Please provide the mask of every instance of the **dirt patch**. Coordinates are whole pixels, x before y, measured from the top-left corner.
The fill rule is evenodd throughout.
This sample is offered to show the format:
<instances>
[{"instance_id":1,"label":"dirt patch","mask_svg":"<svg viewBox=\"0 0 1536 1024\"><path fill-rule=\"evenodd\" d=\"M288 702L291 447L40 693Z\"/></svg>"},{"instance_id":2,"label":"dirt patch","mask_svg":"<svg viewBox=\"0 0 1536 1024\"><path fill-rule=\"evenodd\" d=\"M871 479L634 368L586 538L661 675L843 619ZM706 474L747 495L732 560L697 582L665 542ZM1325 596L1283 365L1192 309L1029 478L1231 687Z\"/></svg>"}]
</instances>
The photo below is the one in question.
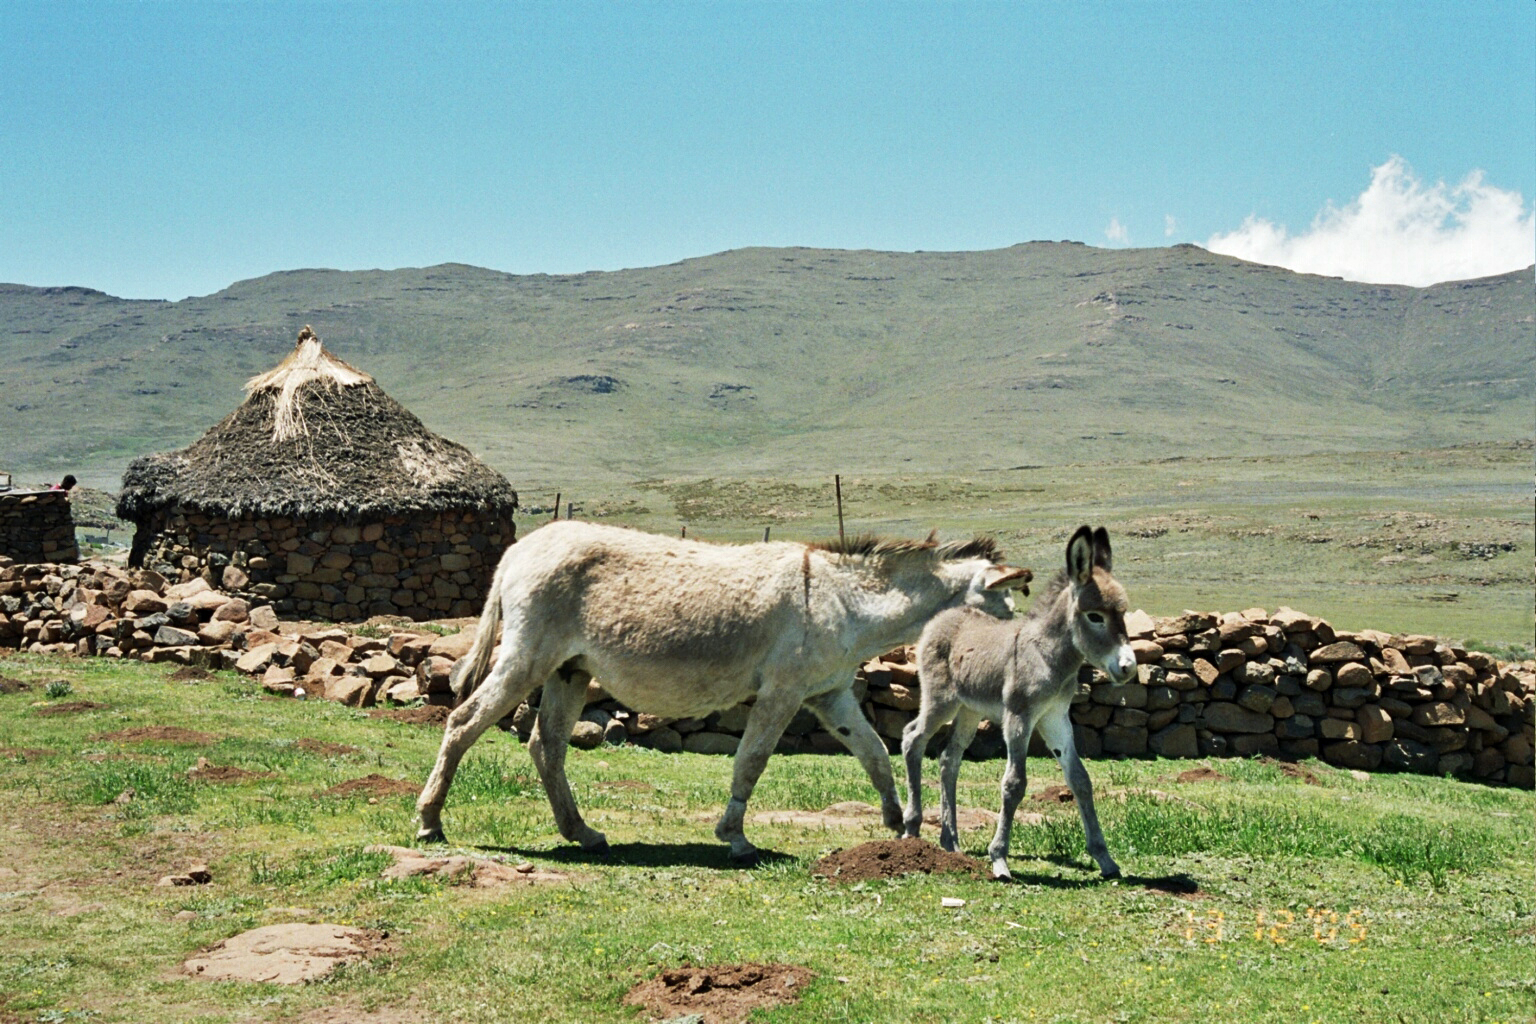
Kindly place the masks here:
<instances>
[{"instance_id":1,"label":"dirt patch","mask_svg":"<svg viewBox=\"0 0 1536 1024\"><path fill-rule=\"evenodd\" d=\"M1190 769L1182 772L1175 778L1178 783L1187 783L1210 782L1229 781L1229 777L1209 767L1203 766L1198 768Z\"/></svg>"},{"instance_id":2,"label":"dirt patch","mask_svg":"<svg viewBox=\"0 0 1536 1024\"><path fill-rule=\"evenodd\" d=\"M636 780L607 780L595 783L597 788L607 790L633 791L640 792L654 792L654 788L651 784Z\"/></svg>"},{"instance_id":3,"label":"dirt patch","mask_svg":"<svg viewBox=\"0 0 1536 1024\"><path fill-rule=\"evenodd\" d=\"M168 680L175 682L205 681L213 678L212 673L205 669L197 666L183 666L168 675Z\"/></svg>"},{"instance_id":4,"label":"dirt patch","mask_svg":"<svg viewBox=\"0 0 1536 1024\"><path fill-rule=\"evenodd\" d=\"M452 709L439 705L423 705L418 707L409 708L373 710L368 713L369 717L390 720L410 724L442 726L446 721Z\"/></svg>"},{"instance_id":5,"label":"dirt patch","mask_svg":"<svg viewBox=\"0 0 1536 1024\"><path fill-rule=\"evenodd\" d=\"M295 747L306 752L326 757L339 757L357 752L357 748L347 745L304 738L296 741Z\"/></svg>"},{"instance_id":6,"label":"dirt patch","mask_svg":"<svg viewBox=\"0 0 1536 1024\"><path fill-rule=\"evenodd\" d=\"M798 1001L806 986L816 976L809 969L791 965L749 963L703 967L687 966L665 969L654 978L636 985L623 998L624 1005L641 1006L656 1020L669 1020L693 1014L700 1016L706 1024L740 1024L753 1010L792 1004Z\"/></svg>"},{"instance_id":7,"label":"dirt patch","mask_svg":"<svg viewBox=\"0 0 1536 1024\"><path fill-rule=\"evenodd\" d=\"M275 773L267 772L254 772L234 766L212 764L205 757L199 757L195 766L186 772L190 781L214 783L230 783L253 779L273 778Z\"/></svg>"},{"instance_id":8,"label":"dirt patch","mask_svg":"<svg viewBox=\"0 0 1536 1024\"><path fill-rule=\"evenodd\" d=\"M758 812L752 816L752 821L759 824L794 825L809 828L856 828L870 826L884 827L879 809L869 804L856 801L848 801L832 805L820 811L780 810ZM962 832L995 827L997 815L993 812L977 808L958 808L956 816L957 828ZM1016 814L1016 822L1023 824L1039 824L1043 819L1039 814ZM924 812L924 824L938 826L938 811L930 807Z\"/></svg>"},{"instance_id":9,"label":"dirt patch","mask_svg":"<svg viewBox=\"0 0 1536 1024\"><path fill-rule=\"evenodd\" d=\"M57 752L43 748L22 748L0 747L0 757L29 760L49 756L56 756Z\"/></svg>"},{"instance_id":10,"label":"dirt patch","mask_svg":"<svg viewBox=\"0 0 1536 1024\"><path fill-rule=\"evenodd\" d=\"M1290 762L1281 761L1271 758L1263 758L1260 762L1280 769L1282 774L1290 778L1298 779L1308 785L1321 785L1321 781L1318 776L1306 767Z\"/></svg>"},{"instance_id":11,"label":"dirt patch","mask_svg":"<svg viewBox=\"0 0 1536 1024\"><path fill-rule=\"evenodd\" d=\"M1031 799L1039 802L1064 804L1073 803L1075 799L1069 788L1063 785L1053 784L1047 786L1031 795Z\"/></svg>"},{"instance_id":12,"label":"dirt patch","mask_svg":"<svg viewBox=\"0 0 1536 1024\"><path fill-rule=\"evenodd\" d=\"M387 934L343 926L323 924L281 924L261 927L232 937L187 960L183 966L185 973L202 980L263 982L281 984L295 984L324 977L341 964L365 958L379 948Z\"/></svg>"},{"instance_id":13,"label":"dirt patch","mask_svg":"<svg viewBox=\"0 0 1536 1024\"><path fill-rule=\"evenodd\" d=\"M105 708L107 705L101 703L85 700L36 707L35 713L40 716L50 716L83 712Z\"/></svg>"},{"instance_id":14,"label":"dirt patch","mask_svg":"<svg viewBox=\"0 0 1536 1024\"><path fill-rule=\"evenodd\" d=\"M33 690L33 688L31 684L10 677L0 676L0 694L11 694Z\"/></svg>"},{"instance_id":15,"label":"dirt patch","mask_svg":"<svg viewBox=\"0 0 1536 1024\"><path fill-rule=\"evenodd\" d=\"M461 855L436 855L415 849L395 846L375 845L366 848L366 852L390 854L395 862L381 873L384 879L397 879L420 876L436 877L486 888L510 885L534 885L569 881L569 876L559 872L543 870L528 862L509 863L493 858L480 858Z\"/></svg>"},{"instance_id":16,"label":"dirt patch","mask_svg":"<svg viewBox=\"0 0 1536 1024\"><path fill-rule=\"evenodd\" d=\"M958 873L985 880L991 875L981 862L964 854L948 852L921 839L892 839L871 842L846 850L837 850L811 865L811 873L840 884L919 873L926 874Z\"/></svg>"},{"instance_id":17,"label":"dirt patch","mask_svg":"<svg viewBox=\"0 0 1536 1024\"><path fill-rule=\"evenodd\" d=\"M142 742L157 742L192 745L208 745L216 742L216 736L179 727L163 726L145 726L97 735L93 739L125 743Z\"/></svg>"},{"instance_id":18,"label":"dirt patch","mask_svg":"<svg viewBox=\"0 0 1536 1024\"><path fill-rule=\"evenodd\" d=\"M366 1011L356 1004L343 1004L338 1006L328 1006L317 1009L294 1019L300 1024L424 1024L432 1019L410 1006L385 1006Z\"/></svg>"},{"instance_id":19,"label":"dirt patch","mask_svg":"<svg viewBox=\"0 0 1536 1024\"><path fill-rule=\"evenodd\" d=\"M358 796L384 798L404 795L415 796L420 793L421 785L408 780L387 778L375 773L364 777L343 782L321 792L318 796L347 797L354 797Z\"/></svg>"}]
</instances>

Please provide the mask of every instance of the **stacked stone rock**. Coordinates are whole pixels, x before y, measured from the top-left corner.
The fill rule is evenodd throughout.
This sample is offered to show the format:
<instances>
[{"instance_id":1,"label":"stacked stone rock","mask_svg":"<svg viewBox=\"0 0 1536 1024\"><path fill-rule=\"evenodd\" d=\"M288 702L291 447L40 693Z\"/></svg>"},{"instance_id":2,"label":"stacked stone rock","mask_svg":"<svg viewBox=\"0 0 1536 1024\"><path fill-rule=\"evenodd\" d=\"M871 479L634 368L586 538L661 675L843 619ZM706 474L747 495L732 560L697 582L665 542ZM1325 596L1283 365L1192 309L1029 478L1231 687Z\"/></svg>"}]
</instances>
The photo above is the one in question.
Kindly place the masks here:
<instances>
[{"instance_id":1,"label":"stacked stone rock","mask_svg":"<svg viewBox=\"0 0 1536 1024\"><path fill-rule=\"evenodd\" d=\"M0 554L18 562L41 563L64 563L76 561L79 556L72 513L67 493L63 491L14 491L0 493Z\"/></svg>"},{"instance_id":2,"label":"stacked stone rock","mask_svg":"<svg viewBox=\"0 0 1536 1024\"><path fill-rule=\"evenodd\" d=\"M382 521L353 525L291 517L233 519L175 508L160 513L151 527L155 540L143 562L164 576L184 581L199 576L212 586L255 603L269 603L284 617L352 622L379 615L399 615L417 620L478 615L499 556L515 535L511 517L477 512L444 511L385 517Z\"/></svg>"},{"instance_id":3,"label":"stacked stone rock","mask_svg":"<svg viewBox=\"0 0 1536 1024\"><path fill-rule=\"evenodd\" d=\"M1536 720L1536 663L1508 664L1428 637L1336 631L1324 620L1283 608L1271 615L1258 608L1223 615L1194 613L1157 620L1137 611L1127 618L1139 664L1138 680L1117 685L1085 668L1073 707L1079 751L1086 757L1275 755L1290 758L1316 757L1341 767L1449 774L1533 787L1533 724ZM175 585L151 570L124 570L97 563L78 565L17 564L0 558L0 645L42 653L108 656L234 669L255 677L273 694L311 695L361 707L389 701L450 704L449 671L473 641L474 625L452 635L401 626L358 631L281 620L273 607L214 589L201 575ZM697 719L664 719L625 708L593 682L572 742L580 746L632 742L664 751L734 753L750 709L744 704ZM865 664L854 683L866 714L893 753L918 704L919 684L909 647ZM779 745L780 752L842 753L845 747L804 710L791 723ZM1004 751L998 728L984 722L967 755L994 758ZM538 694L503 723L526 737L534 726Z\"/></svg>"}]
</instances>

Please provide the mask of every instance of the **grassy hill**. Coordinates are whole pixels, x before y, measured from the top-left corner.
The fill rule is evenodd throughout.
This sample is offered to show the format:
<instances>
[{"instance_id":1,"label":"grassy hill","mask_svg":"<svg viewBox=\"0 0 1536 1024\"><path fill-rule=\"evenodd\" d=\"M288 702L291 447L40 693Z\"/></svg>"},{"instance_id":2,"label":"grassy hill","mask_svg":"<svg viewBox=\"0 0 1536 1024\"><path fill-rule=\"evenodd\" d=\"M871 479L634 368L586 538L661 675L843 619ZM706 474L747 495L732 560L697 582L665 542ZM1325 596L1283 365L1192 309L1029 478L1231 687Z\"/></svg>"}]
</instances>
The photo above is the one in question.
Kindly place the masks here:
<instances>
[{"instance_id":1,"label":"grassy hill","mask_svg":"<svg viewBox=\"0 0 1536 1024\"><path fill-rule=\"evenodd\" d=\"M112 489L130 457L188 444L242 401L244 380L275 365L309 322L340 357L364 369L436 431L468 445L522 488L670 476L958 472L1071 462L1130 462L1164 458L1414 448L1532 436L1536 314L1530 271L1421 289L1358 284L1252 264L1191 247L1109 251L1072 243L1035 242L995 251L944 254L750 248L653 268L559 276L517 276L461 265L391 271L288 270L176 303L120 300L83 288L0 287L0 468L38 480L72 470L85 482Z\"/></svg>"}]
</instances>

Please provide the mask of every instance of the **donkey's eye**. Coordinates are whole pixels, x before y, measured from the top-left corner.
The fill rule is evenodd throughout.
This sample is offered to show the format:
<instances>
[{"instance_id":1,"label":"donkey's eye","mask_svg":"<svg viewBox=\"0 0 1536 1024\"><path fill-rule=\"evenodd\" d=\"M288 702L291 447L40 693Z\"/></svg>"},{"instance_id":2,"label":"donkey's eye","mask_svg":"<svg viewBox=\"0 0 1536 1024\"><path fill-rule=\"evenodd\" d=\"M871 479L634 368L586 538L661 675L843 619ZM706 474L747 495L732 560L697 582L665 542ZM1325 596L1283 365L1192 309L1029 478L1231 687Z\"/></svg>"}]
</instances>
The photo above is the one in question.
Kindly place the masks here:
<instances>
[{"instance_id":1,"label":"donkey's eye","mask_svg":"<svg viewBox=\"0 0 1536 1024\"><path fill-rule=\"evenodd\" d=\"M1096 626L1101 626L1105 624L1106 618L1102 613L1090 611L1085 614L1090 623Z\"/></svg>"}]
</instances>

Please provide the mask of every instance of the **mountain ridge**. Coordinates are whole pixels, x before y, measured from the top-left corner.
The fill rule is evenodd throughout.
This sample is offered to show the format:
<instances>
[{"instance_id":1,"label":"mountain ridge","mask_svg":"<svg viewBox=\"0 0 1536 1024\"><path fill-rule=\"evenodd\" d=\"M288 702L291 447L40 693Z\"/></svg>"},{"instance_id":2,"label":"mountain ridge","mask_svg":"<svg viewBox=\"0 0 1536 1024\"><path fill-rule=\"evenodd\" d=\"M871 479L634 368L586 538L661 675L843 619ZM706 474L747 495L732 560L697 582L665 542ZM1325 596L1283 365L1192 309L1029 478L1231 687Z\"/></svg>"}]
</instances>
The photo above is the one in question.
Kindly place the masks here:
<instances>
[{"instance_id":1,"label":"mountain ridge","mask_svg":"<svg viewBox=\"0 0 1536 1024\"><path fill-rule=\"evenodd\" d=\"M133 455L188 445L243 400L243 381L280 361L309 322L338 356L365 370L435 431L467 445L520 486L581 479L905 471L1230 454L1421 447L1530 436L1536 305L1530 270L1426 287L1360 284L1243 262L1192 246L1112 251L1069 242L1031 242L992 251L935 253L752 247L645 268L562 275L515 275L459 263L393 270L286 269L179 302L118 299L90 289L0 285L0 467L35 476L67 470L106 486Z\"/></svg>"}]
</instances>

